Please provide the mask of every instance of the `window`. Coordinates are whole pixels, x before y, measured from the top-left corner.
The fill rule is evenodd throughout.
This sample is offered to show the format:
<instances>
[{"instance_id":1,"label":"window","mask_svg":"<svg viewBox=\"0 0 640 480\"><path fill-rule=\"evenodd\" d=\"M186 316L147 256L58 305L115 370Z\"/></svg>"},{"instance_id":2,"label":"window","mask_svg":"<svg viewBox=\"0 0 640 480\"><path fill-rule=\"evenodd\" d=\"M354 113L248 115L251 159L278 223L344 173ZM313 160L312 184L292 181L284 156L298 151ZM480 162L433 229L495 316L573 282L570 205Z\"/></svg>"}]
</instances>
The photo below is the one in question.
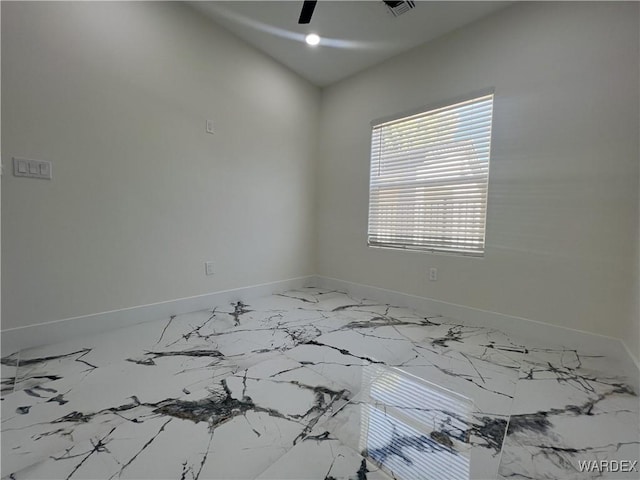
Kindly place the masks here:
<instances>
[{"instance_id":1,"label":"window","mask_svg":"<svg viewBox=\"0 0 640 480\"><path fill-rule=\"evenodd\" d=\"M441 107L423 110L416 114L373 122L372 132L368 240L370 246L385 247L482 256L484 252L485 227L493 101L493 92Z\"/></svg>"}]
</instances>

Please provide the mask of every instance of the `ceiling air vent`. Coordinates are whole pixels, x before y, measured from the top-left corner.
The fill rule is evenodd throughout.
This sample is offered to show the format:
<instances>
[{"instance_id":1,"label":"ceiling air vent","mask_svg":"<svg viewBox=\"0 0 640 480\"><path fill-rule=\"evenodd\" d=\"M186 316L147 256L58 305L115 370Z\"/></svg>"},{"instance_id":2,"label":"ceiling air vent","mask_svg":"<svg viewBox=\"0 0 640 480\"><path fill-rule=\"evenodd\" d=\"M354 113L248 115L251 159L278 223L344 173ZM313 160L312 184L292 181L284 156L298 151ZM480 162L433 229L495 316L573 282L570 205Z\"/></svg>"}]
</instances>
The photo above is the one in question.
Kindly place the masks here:
<instances>
[{"instance_id":1,"label":"ceiling air vent","mask_svg":"<svg viewBox=\"0 0 640 480\"><path fill-rule=\"evenodd\" d=\"M383 0L389 11L396 17L397 17L407 12L415 7L415 1L401 1L387 0Z\"/></svg>"}]
</instances>

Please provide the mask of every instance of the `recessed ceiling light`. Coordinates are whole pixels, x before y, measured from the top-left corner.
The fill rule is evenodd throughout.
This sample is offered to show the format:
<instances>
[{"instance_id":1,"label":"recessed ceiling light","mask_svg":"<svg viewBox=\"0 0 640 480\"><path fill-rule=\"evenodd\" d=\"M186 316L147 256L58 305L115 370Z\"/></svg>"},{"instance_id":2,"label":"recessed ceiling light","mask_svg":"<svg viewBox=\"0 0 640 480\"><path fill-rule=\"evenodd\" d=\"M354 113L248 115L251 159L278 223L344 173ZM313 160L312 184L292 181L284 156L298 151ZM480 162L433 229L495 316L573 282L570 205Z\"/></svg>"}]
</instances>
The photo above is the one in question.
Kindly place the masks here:
<instances>
[{"instance_id":1,"label":"recessed ceiling light","mask_svg":"<svg viewBox=\"0 0 640 480\"><path fill-rule=\"evenodd\" d=\"M309 33L305 38L306 43L311 46L315 46L319 44L320 42L320 38L317 34L313 33Z\"/></svg>"}]
</instances>

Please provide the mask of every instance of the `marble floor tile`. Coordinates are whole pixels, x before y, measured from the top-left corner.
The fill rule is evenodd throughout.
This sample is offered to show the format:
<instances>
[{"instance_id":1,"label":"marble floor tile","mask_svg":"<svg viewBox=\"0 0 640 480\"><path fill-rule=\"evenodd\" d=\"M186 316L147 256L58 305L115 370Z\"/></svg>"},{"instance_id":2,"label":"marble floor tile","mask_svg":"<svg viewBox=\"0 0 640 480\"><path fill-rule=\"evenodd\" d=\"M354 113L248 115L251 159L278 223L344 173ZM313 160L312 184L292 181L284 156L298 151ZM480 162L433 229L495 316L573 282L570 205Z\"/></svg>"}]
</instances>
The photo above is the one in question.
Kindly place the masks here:
<instances>
[{"instance_id":1,"label":"marble floor tile","mask_svg":"<svg viewBox=\"0 0 640 480\"><path fill-rule=\"evenodd\" d=\"M130 356L138 354L145 348L150 348L162 341L169 343L169 339L182 338L182 334L189 331L192 325L201 323L212 317L211 311L202 311L134 325L129 327L116 329L85 337L75 338L65 342L30 349L20 352L21 360L16 377L16 390L27 388L77 373L88 372L96 368L126 359ZM2 358L3 365L12 360L13 356Z\"/></svg>"},{"instance_id":2,"label":"marble floor tile","mask_svg":"<svg viewBox=\"0 0 640 480\"><path fill-rule=\"evenodd\" d=\"M84 373L88 373L97 368L97 366L85 360L86 355L91 352L91 348L76 348L61 350L55 349L57 353L49 353L52 351L43 347L43 351L35 352L28 351L20 354L23 356L22 361L16 369L14 391L33 388L51 381L59 380L67 376Z\"/></svg>"},{"instance_id":3,"label":"marble floor tile","mask_svg":"<svg viewBox=\"0 0 640 480\"><path fill-rule=\"evenodd\" d=\"M522 377L540 377L540 375L555 376L560 375L562 371L572 374L578 372L609 372L615 376L620 375L620 361L603 355L589 354L573 348L565 348L559 347L543 348L536 347L528 349L527 354L522 358L521 367Z\"/></svg>"},{"instance_id":4,"label":"marble floor tile","mask_svg":"<svg viewBox=\"0 0 640 480\"><path fill-rule=\"evenodd\" d=\"M516 341L506 334L494 329L447 323L442 323L429 328L428 335L422 342L424 348L428 348L433 352L440 355L464 356L487 366L498 366L500 371L504 368L519 369L523 358L528 351L526 346Z\"/></svg>"},{"instance_id":5,"label":"marble floor tile","mask_svg":"<svg viewBox=\"0 0 640 480\"><path fill-rule=\"evenodd\" d=\"M510 412L519 372L512 368L507 368L480 361L462 352L450 351L445 354L432 351L428 345L424 346L420 342L412 343L411 349L406 349L404 357L395 357L395 363L382 361L343 349L321 344L319 340L283 352L288 356L302 363L321 374L347 386L352 392L357 392L375 379L376 367L381 365L387 367L394 366L398 370L434 383L472 399L479 411L490 413L501 413Z\"/></svg>"},{"instance_id":6,"label":"marble floor tile","mask_svg":"<svg viewBox=\"0 0 640 480\"><path fill-rule=\"evenodd\" d=\"M375 378L362 392L326 422L313 431L312 435L334 437L358 452L393 478L494 478L497 473L502 443L507 426L508 415L495 415L477 411L471 400L395 369L379 366Z\"/></svg>"},{"instance_id":7,"label":"marble floor tile","mask_svg":"<svg viewBox=\"0 0 640 480\"><path fill-rule=\"evenodd\" d=\"M581 471L580 462L623 461L640 462L640 406L637 394L631 386L611 372L590 371L579 364L558 367L552 363L556 357L551 355L546 368L524 368L517 386L499 473L506 478L574 479L591 478L620 478L635 479L640 478L638 466L634 471L602 472L596 470L589 472Z\"/></svg>"},{"instance_id":8,"label":"marble floor tile","mask_svg":"<svg viewBox=\"0 0 640 480\"><path fill-rule=\"evenodd\" d=\"M627 471L640 456L640 413L637 382L623 375L616 359L554 344L551 333L547 344L444 317L354 297L339 291L309 287L251 300L238 299L203 310L14 353L2 358L1 478L6 479L255 479L480 479L640 478L638 471Z\"/></svg>"},{"instance_id":9,"label":"marble floor tile","mask_svg":"<svg viewBox=\"0 0 640 480\"><path fill-rule=\"evenodd\" d=\"M327 435L317 437L307 437L300 442L258 476L257 480L316 480L320 479L339 480L392 480L389 476L382 472L378 467L338 440Z\"/></svg>"},{"instance_id":10,"label":"marble floor tile","mask_svg":"<svg viewBox=\"0 0 640 480\"><path fill-rule=\"evenodd\" d=\"M2 474L7 469L14 471L28 465L44 454L51 454L68 447L103 430L105 425L113 426L131 419L130 415L137 407L156 403L169 398L190 398L191 394L205 389L238 370L237 366L220 356L208 357L171 356L156 358L153 364L122 361L81 373L70 375L58 380L17 391L7 396L2 402L2 450L11 450L14 455L2 461Z\"/></svg>"},{"instance_id":11,"label":"marble floor tile","mask_svg":"<svg viewBox=\"0 0 640 480\"><path fill-rule=\"evenodd\" d=\"M399 366L419 355L412 350L427 334L424 328L416 325L389 326L346 328L320 336L313 340L303 343L303 345L314 345L329 348L356 359L363 360L376 364L385 364L393 366Z\"/></svg>"},{"instance_id":12,"label":"marble floor tile","mask_svg":"<svg viewBox=\"0 0 640 480\"><path fill-rule=\"evenodd\" d=\"M254 478L305 437L313 428L341 408L351 398L349 392L292 360L282 357L268 361L229 376L190 396L174 397L151 401L134 400L125 420L115 423L100 423L101 430L84 439L76 440L54 453L43 455L40 461L16 470L3 468L3 475L11 475L15 478L110 478L221 478ZM113 417L125 409L112 408L108 410Z\"/></svg>"},{"instance_id":13,"label":"marble floor tile","mask_svg":"<svg viewBox=\"0 0 640 480\"><path fill-rule=\"evenodd\" d=\"M330 312L337 312L346 309L353 305L359 305L369 303L359 299L355 299L346 293L340 291L311 287L286 292L274 295L274 297L288 300L292 308L300 308L306 310Z\"/></svg>"},{"instance_id":14,"label":"marble floor tile","mask_svg":"<svg viewBox=\"0 0 640 480\"><path fill-rule=\"evenodd\" d=\"M472 400L478 412L506 414L510 412L517 383L519 371L512 368L507 368L484 362L462 352L447 352L447 354L437 354L428 348L422 349L419 345L416 349L419 355L403 364L398 370L417 377L459 394Z\"/></svg>"},{"instance_id":15,"label":"marble floor tile","mask_svg":"<svg viewBox=\"0 0 640 480\"><path fill-rule=\"evenodd\" d=\"M235 312L235 305L229 304L222 307L214 307L210 309L184 314L172 316L160 322L154 322L152 335L142 334L143 342L139 343L149 350L155 347L173 347L181 343L186 344L190 341L192 345L203 345L207 343L207 336L227 330L235 325L235 319L229 312Z\"/></svg>"},{"instance_id":16,"label":"marble floor tile","mask_svg":"<svg viewBox=\"0 0 640 480\"><path fill-rule=\"evenodd\" d=\"M213 440L206 423L190 425L179 419L157 415L135 423L126 422L107 426L107 430L94 433L89 439L74 442L64 450L42 457L40 461L8 475L4 478L13 480L24 479L88 479L125 478L181 478L183 471L186 478L197 478L201 472L200 464L207 454Z\"/></svg>"},{"instance_id":17,"label":"marble floor tile","mask_svg":"<svg viewBox=\"0 0 640 480\"><path fill-rule=\"evenodd\" d=\"M354 319L359 320L371 321L375 324L399 325L408 324L422 325L426 326L439 323L442 318L440 315L426 315L404 307L399 307L376 302L372 300L361 300L350 297L351 303L337 307L333 313L339 313Z\"/></svg>"},{"instance_id":18,"label":"marble floor tile","mask_svg":"<svg viewBox=\"0 0 640 480\"><path fill-rule=\"evenodd\" d=\"M1 380L0 381L0 397L4 398L4 396L14 391L15 381L17 370L17 359L18 361L17 355L13 358L7 358L7 364L1 364L0 367ZM15 359L15 363L11 361Z\"/></svg>"},{"instance_id":19,"label":"marble floor tile","mask_svg":"<svg viewBox=\"0 0 640 480\"><path fill-rule=\"evenodd\" d=\"M377 364L372 361L331 346L315 343L300 345L283 353L286 355L327 378L347 387L351 391L355 393L359 392L363 386L370 381L368 367Z\"/></svg>"}]
</instances>

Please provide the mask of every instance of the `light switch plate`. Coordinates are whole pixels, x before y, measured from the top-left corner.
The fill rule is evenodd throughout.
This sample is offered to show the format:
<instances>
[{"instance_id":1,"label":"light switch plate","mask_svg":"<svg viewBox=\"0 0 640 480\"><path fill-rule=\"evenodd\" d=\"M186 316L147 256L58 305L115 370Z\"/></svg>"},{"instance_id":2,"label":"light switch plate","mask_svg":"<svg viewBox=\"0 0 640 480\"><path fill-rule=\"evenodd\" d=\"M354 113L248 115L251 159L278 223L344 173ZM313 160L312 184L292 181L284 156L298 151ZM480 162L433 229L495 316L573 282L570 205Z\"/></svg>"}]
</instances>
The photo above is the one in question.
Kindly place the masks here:
<instances>
[{"instance_id":1,"label":"light switch plate","mask_svg":"<svg viewBox=\"0 0 640 480\"><path fill-rule=\"evenodd\" d=\"M14 176L23 177L45 179L52 179L52 166L50 161L33 160L14 157L13 156Z\"/></svg>"},{"instance_id":2,"label":"light switch plate","mask_svg":"<svg viewBox=\"0 0 640 480\"><path fill-rule=\"evenodd\" d=\"M216 272L214 270L214 266L213 262L209 261L207 262L205 262L205 273L207 276L212 275Z\"/></svg>"}]
</instances>

